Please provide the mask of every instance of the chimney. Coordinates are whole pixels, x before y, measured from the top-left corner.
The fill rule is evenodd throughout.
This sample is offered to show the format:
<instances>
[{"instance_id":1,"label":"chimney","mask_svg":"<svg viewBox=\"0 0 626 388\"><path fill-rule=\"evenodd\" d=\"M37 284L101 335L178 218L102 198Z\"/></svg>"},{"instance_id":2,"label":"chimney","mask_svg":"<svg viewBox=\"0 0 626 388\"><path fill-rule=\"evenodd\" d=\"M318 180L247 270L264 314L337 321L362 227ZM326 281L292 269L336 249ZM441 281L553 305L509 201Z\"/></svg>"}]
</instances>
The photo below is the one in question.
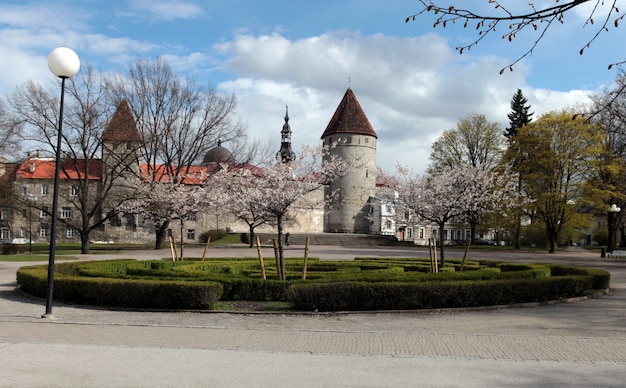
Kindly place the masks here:
<instances>
[{"instance_id":1,"label":"chimney","mask_svg":"<svg viewBox=\"0 0 626 388\"><path fill-rule=\"evenodd\" d=\"M36 164L34 162L30 164L30 169L29 169L31 173L34 173L36 168Z\"/></svg>"},{"instance_id":2,"label":"chimney","mask_svg":"<svg viewBox=\"0 0 626 388\"><path fill-rule=\"evenodd\" d=\"M36 150L36 157L39 158L41 157L41 150Z\"/></svg>"}]
</instances>

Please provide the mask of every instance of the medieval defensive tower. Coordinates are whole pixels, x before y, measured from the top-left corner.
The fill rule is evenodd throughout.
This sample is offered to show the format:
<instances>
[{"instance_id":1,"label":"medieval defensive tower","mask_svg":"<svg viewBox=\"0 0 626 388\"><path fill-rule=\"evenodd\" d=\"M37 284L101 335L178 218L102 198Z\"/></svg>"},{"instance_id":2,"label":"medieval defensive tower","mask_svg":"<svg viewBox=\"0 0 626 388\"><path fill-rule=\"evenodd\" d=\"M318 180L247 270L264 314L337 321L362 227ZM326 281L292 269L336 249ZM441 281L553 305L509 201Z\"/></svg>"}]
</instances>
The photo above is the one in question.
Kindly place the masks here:
<instances>
[{"instance_id":1,"label":"medieval defensive tower","mask_svg":"<svg viewBox=\"0 0 626 388\"><path fill-rule=\"evenodd\" d=\"M361 107L352 90L348 88L321 138L325 146L330 147L329 153L355 163L357 167L348 174L335 180L325 188L325 195L335 194L332 202L326 201L324 213L324 232L335 233L370 233L368 216L369 212L368 199L375 195L376 167L376 145L377 135Z\"/></svg>"}]
</instances>

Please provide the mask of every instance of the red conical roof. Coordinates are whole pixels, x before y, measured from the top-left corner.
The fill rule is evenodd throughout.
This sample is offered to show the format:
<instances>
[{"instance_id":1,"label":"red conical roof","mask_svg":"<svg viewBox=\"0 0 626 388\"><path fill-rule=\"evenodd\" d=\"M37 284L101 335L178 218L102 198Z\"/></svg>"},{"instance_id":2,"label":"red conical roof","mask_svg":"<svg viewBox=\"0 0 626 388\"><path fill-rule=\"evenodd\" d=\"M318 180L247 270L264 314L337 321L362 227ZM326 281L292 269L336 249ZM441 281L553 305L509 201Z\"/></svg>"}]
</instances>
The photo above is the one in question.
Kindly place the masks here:
<instances>
[{"instance_id":1,"label":"red conical roof","mask_svg":"<svg viewBox=\"0 0 626 388\"><path fill-rule=\"evenodd\" d=\"M343 133L371 136L377 138L377 135L351 89L348 89L330 121L321 138L323 139L331 135Z\"/></svg>"},{"instance_id":2,"label":"red conical roof","mask_svg":"<svg viewBox=\"0 0 626 388\"><path fill-rule=\"evenodd\" d=\"M123 100L118 107L115 113L108 124L102 136L102 141L125 142L141 142L142 140L141 136L138 130L131 110L127 100Z\"/></svg>"}]
</instances>

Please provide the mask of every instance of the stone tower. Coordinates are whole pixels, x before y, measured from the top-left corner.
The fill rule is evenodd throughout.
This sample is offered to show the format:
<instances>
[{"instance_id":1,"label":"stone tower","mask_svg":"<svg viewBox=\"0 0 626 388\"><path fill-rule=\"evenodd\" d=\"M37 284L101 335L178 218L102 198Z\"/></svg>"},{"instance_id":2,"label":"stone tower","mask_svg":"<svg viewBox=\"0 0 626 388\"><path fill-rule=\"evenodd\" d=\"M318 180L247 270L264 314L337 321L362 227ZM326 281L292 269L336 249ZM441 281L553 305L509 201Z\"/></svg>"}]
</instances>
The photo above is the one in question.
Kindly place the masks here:
<instances>
[{"instance_id":1,"label":"stone tower","mask_svg":"<svg viewBox=\"0 0 626 388\"><path fill-rule=\"evenodd\" d=\"M284 119L285 122L281 131L281 147L276 156L277 160L286 163L290 162L295 161L296 157L291 145L291 138L292 132L289 123L288 106L286 106L286 113Z\"/></svg>"},{"instance_id":2,"label":"stone tower","mask_svg":"<svg viewBox=\"0 0 626 388\"><path fill-rule=\"evenodd\" d=\"M325 196L335 192L332 203L326 203L324 214L324 232L333 233L370 233L368 199L375 195L376 169L376 145L377 135L361 107L352 90L348 88L321 138L325 146L330 147L330 153L356 164L356 168L346 175L335 180L325 188Z\"/></svg>"},{"instance_id":3,"label":"stone tower","mask_svg":"<svg viewBox=\"0 0 626 388\"><path fill-rule=\"evenodd\" d=\"M102 135L102 158L105 170L110 171L116 175L123 175L129 172L139 174L139 168L140 148L142 140L130 107L127 101L123 100L119 105L115 113L107 125Z\"/></svg>"}]
</instances>

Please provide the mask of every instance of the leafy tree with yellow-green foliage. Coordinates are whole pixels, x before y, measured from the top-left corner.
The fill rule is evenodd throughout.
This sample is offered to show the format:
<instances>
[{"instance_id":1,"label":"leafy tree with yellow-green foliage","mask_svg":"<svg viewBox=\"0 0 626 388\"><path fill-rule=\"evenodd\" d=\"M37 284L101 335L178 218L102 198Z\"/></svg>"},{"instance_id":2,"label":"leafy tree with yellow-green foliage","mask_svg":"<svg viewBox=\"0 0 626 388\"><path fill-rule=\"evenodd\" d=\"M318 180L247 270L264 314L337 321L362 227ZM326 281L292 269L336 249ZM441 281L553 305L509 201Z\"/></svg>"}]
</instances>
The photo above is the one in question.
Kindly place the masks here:
<instances>
[{"instance_id":1,"label":"leafy tree with yellow-green foliage","mask_svg":"<svg viewBox=\"0 0 626 388\"><path fill-rule=\"evenodd\" d=\"M519 129L518 135L513 137L505 157L509 163L516 166L521 179L523 193L531 202L528 212L532 220L542 221L545 225L551 253L555 252L561 231L566 224L574 222L581 222L581 209L594 198L588 198L587 184L597 169L597 157L602 151L603 134L598 128L581 117L575 117L573 112L564 110L559 112L550 112L540 117L535 121Z\"/></svg>"}]
</instances>

